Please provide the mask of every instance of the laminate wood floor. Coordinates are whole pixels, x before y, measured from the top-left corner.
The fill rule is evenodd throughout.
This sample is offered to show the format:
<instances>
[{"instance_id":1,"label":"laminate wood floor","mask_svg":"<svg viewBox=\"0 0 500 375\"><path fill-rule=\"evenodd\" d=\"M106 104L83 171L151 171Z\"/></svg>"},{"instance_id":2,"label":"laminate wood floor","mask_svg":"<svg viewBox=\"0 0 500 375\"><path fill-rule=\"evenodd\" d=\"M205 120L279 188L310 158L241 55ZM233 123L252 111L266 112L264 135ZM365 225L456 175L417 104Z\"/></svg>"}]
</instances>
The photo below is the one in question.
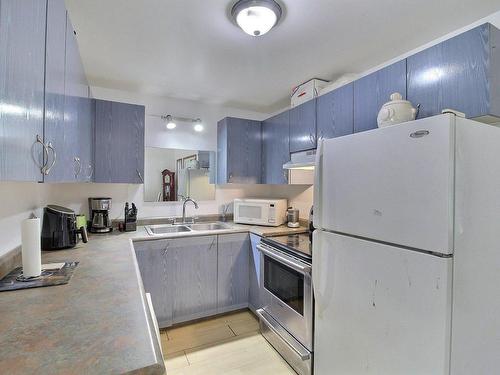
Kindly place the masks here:
<instances>
[{"instance_id":1,"label":"laminate wood floor","mask_svg":"<svg viewBox=\"0 0 500 375\"><path fill-rule=\"evenodd\" d=\"M297 375L273 348L260 334L258 321L250 311L240 311L234 313L182 326L170 328L161 331L161 341L168 375L189 375L198 374L209 375L230 374Z\"/></svg>"}]
</instances>

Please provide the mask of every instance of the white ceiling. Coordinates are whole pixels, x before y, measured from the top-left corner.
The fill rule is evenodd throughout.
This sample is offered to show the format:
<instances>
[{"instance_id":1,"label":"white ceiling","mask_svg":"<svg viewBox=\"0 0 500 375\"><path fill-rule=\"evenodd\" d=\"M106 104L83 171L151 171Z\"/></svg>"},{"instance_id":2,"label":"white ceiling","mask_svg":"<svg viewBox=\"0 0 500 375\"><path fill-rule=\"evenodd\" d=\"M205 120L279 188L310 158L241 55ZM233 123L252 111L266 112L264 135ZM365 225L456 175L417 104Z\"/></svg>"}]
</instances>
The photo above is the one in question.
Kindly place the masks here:
<instances>
[{"instance_id":1,"label":"white ceiling","mask_svg":"<svg viewBox=\"0 0 500 375\"><path fill-rule=\"evenodd\" d=\"M225 0L65 0L75 27L85 69L91 85L224 105L269 113L281 108L287 103L291 87L313 77L332 79L349 72L359 73L486 16L500 9L500 0L284 0L285 15L277 28L260 38L253 38L245 34L229 20L228 14L232 1Z\"/></svg>"}]
</instances>

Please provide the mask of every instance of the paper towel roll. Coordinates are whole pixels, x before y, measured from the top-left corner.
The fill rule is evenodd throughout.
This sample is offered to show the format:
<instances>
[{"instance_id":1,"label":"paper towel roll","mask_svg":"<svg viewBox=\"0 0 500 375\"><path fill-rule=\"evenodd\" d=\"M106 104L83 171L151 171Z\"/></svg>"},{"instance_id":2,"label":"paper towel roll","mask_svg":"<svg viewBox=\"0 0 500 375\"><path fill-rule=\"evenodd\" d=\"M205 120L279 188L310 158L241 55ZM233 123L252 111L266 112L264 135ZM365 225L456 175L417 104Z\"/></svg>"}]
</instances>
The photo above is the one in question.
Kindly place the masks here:
<instances>
[{"instance_id":1,"label":"paper towel roll","mask_svg":"<svg viewBox=\"0 0 500 375\"><path fill-rule=\"evenodd\" d=\"M30 218L32 219L27 219L22 222L21 230L22 242L22 257L23 277L30 277L39 276L41 273L41 248L40 225L40 218Z\"/></svg>"}]
</instances>

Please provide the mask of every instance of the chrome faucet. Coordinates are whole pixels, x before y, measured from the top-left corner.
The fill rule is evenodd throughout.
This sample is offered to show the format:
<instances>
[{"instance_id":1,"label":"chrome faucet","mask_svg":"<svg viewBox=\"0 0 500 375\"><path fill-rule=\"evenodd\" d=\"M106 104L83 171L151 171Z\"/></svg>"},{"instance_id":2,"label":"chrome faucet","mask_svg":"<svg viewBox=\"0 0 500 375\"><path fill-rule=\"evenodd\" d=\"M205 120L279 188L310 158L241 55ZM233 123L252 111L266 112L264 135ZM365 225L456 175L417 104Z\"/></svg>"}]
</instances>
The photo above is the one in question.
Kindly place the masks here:
<instances>
[{"instance_id":1,"label":"chrome faucet","mask_svg":"<svg viewBox=\"0 0 500 375\"><path fill-rule=\"evenodd\" d=\"M223 204L222 207L222 221L225 222L226 222L227 218L226 217L228 210L230 206L229 202L228 204Z\"/></svg>"},{"instance_id":2,"label":"chrome faucet","mask_svg":"<svg viewBox=\"0 0 500 375\"><path fill-rule=\"evenodd\" d=\"M192 202L194 205L195 209L198 209L199 207L197 203L197 202L192 199L188 197L184 199L183 206L182 224L186 224L186 205L188 202Z\"/></svg>"}]
</instances>

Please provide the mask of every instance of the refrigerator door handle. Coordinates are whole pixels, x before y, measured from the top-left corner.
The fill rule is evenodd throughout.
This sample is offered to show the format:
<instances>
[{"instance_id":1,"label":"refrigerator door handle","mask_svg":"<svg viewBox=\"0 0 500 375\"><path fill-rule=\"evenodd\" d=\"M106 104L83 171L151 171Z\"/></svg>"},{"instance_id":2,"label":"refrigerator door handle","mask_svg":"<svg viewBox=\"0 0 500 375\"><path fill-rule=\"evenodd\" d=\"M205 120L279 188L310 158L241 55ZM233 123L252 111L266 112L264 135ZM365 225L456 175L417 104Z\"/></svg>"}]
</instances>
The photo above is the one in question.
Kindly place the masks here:
<instances>
[{"instance_id":1,"label":"refrigerator door handle","mask_svg":"<svg viewBox=\"0 0 500 375\"><path fill-rule=\"evenodd\" d=\"M314 202L313 203L313 224L316 229L322 228L322 199L321 195L323 178L322 179L323 167L323 148L324 140L319 140L317 148L315 166L314 180L313 195Z\"/></svg>"}]
</instances>

